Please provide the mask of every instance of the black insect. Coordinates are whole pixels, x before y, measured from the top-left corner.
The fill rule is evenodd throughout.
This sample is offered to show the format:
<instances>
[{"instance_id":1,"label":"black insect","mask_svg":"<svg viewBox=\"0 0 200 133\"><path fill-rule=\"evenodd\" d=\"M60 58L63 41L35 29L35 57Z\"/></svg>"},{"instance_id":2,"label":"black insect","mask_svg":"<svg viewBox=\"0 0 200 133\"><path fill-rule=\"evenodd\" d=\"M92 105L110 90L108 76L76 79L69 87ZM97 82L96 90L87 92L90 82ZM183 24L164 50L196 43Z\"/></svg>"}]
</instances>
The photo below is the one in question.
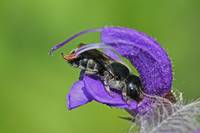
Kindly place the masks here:
<instances>
[{"instance_id":1,"label":"black insect","mask_svg":"<svg viewBox=\"0 0 200 133\"><path fill-rule=\"evenodd\" d=\"M75 49L68 55L63 56L66 61L73 66L81 69L82 72L89 75L94 75L100 77L100 78L104 84L106 91L111 94L110 92L110 88L118 90L122 92L123 99L126 101L133 99L137 101L141 101L141 93L142 87L141 82L139 77L131 73L130 69L124 64L121 62L114 60L100 51L95 49L89 50L84 52L77 56L75 56L76 49Z\"/></svg>"}]
</instances>

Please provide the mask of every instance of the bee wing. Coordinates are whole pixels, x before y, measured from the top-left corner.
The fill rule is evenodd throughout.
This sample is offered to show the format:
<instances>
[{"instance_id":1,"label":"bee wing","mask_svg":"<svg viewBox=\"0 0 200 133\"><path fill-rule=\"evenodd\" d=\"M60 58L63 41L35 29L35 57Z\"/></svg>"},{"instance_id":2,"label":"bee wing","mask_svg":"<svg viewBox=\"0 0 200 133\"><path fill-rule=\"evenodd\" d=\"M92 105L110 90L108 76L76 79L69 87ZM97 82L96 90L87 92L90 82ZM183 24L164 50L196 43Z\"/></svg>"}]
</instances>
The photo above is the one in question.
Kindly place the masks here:
<instances>
[{"instance_id":1,"label":"bee wing","mask_svg":"<svg viewBox=\"0 0 200 133\"><path fill-rule=\"evenodd\" d=\"M77 51L76 49L75 55L77 55L77 56L83 53L87 52L88 55L92 58L97 61L106 68L106 70L110 72L113 76L114 74L112 72L112 68L111 68L110 64L114 62L117 62L123 65L129 69L130 71L130 69L119 57L121 56L116 52L115 48L114 50L111 46L106 45L102 43L95 43L93 44L89 44L85 45L83 44ZM103 49L105 51L110 51L109 54L107 54L99 50L99 49ZM110 55L116 55L114 56L119 58L112 58L114 57Z\"/></svg>"},{"instance_id":2,"label":"bee wing","mask_svg":"<svg viewBox=\"0 0 200 133\"><path fill-rule=\"evenodd\" d=\"M91 58L93 58L107 70L110 74L114 76L114 75L111 70L112 68L110 66L111 63L115 61L115 60L110 57L109 56L105 54L101 51L95 49L91 50L87 51L87 52L94 57Z\"/></svg>"}]
</instances>

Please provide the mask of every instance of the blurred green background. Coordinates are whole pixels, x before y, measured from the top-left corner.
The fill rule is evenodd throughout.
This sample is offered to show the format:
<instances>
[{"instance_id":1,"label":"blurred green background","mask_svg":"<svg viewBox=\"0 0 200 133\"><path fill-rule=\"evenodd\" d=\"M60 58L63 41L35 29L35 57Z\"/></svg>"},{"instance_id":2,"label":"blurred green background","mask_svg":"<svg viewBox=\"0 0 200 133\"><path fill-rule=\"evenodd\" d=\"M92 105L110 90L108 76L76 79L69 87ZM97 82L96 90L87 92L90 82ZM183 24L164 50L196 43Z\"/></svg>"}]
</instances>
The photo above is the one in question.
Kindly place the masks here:
<instances>
[{"instance_id":1,"label":"blurred green background","mask_svg":"<svg viewBox=\"0 0 200 133\"><path fill-rule=\"evenodd\" d=\"M131 123L120 119L116 116L127 114L122 110L110 108L94 102L86 105L75 110L67 111L65 97L71 86L78 78L78 70L75 70L63 61L60 55L61 51L68 52L77 45L72 45L57 52L52 57L47 54L50 47L64 40L71 35L79 31L90 28L95 28L113 25L134 28L144 32L156 38L168 52L173 61L174 71L174 87L182 91L186 99L194 99L200 96L200 82L199 78L200 72L200 45L199 41L200 35L200 1L196 0L124 0L102 0L98 1L92 0L5 0L0 0L0 79L0 133L89 133L93 132L98 133L126 133ZM76 44L80 42L95 42L99 41L98 34L88 34L77 39L71 43Z\"/></svg>"}]
</instances>

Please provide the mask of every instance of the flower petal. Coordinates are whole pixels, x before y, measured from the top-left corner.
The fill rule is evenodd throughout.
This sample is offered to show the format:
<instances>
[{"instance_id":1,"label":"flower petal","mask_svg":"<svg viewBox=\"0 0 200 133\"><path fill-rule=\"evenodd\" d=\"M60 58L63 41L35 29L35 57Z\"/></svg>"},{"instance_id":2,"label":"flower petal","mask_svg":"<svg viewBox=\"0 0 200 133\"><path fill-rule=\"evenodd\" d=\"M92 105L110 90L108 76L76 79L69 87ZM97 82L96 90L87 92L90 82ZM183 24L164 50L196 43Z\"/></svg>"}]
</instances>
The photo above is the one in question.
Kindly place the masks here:
<instances>
[{"instance_id":1,"label":"flower petal","mask_svg":"<svg viewBox=\"0 0 200 133\"><path fill-rule=\"evenodd\" d=\"M110 106L112 106L120 108L128 108L132 109L136 108L137 103L134 101L133 100L129 106L122 98L121 94L117 93L112 91L111 94L112 96L109 95L107 91L106 93L104 86L100 80L93 78L95 77L90 77L86 75L84 75L83 80L85 84L85 87L87 91L94 99L95 100L98 102L109 105Z\"/></svg>"},{"instance_id":2,"label":"flower petal","mask_svg":"<svg viewBox=\"0 0 200 133\"><path fill-rule=\"evenodd\" d=\"M67 96L67 105L69 110L76 108L89 102L92 101L92 97L87 93L85 88L84 83L81 79L80 81L78 81L75 83L74 84L71 89Z\"/></svg>"},{"instance_id":3,"label":"flower petal","mask_svg":"<svg viewBox=\"0 0 200 133\"><path fill-rule=\"evenodd\" d=\"M143 33L139 32L135 30L126 28L118 27L106 27L101 31L101 36L102 42L111 46L120 54L130 60L131 63L135 66L139 73L144 87L144 91L148 94L157 95L163 95L168 92L171 88L172 82L172 68L170 60L164 49L160 47L160 45L152 38Z\"/></svg>"},{"instance_id":4,"label":"flower petal","mask_svg":"<svg viewBox=\"0 0 200 133\"><path fill-rule=\"evenodd\" d=\"M145 114L152 106L154 101L150 98L145 97L138 105L136 110L134 110L136 114L139 113L141 115Z\"/></svg>"},{"instance_id":5,"label":"flower petal","mask_svg":"<svg viewBox=\"0 0 200 133\"><path fill-rule=\"evenodd\" d=\"M200 133L200 129L198 129L198 130L193 133Z\"/></svg>"}]
</instances>

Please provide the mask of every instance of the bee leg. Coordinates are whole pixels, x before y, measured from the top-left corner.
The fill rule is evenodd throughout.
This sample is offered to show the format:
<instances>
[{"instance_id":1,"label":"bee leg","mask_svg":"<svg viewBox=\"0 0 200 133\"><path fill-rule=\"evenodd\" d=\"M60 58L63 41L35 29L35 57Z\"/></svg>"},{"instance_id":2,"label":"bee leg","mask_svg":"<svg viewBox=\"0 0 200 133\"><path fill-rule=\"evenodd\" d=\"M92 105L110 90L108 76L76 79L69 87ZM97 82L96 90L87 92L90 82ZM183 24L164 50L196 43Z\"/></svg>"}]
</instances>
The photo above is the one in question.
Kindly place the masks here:
<instances>
[{"instance_id":1,"label":"bee leg","mask_svg":"<svg viewBox=\"0 0 200 133\"><path fill-rule=\"evenodd\" d=\"M109 82L108 82L110 77L108 73L106 72L103 74L105 75L100 78L104 81L103 82L105 87L105 91L112 97L114 97L114 96L110 89Z\"/></svg>"},{"instance_id":2,"label":"bee leg","mask_svg":"<svg viewBox=\"0 0 200 133\"><path fill-rule=\"evenodd\" d=\"M95 75L97 73L95 72L86 70L85 73L89 75Z\"/></svg>"},{"instance_id":3,"label":"bee leg","mask_svg":"<svg viewBox=\"0 0 200 133\"><path fill-rule=\"evenodd\" d=\"M99 70L99 65L95 63L94 68L93 67L94 71L98 72L99 71L98 68Z\"/></svg>"},{"instance_id":4,"label":"bee leg","mask_svg":"<svg viewBox=\"0 0 200 133\"><path fill-rule=\"evenodd\" d=\"M127 88L124 86L122 89L122 97L124 101L127 101L128 100L127 95Z\"/></svg>"},{"instance_id":5,"label":"bee leg","mask_svg":"<svg viewBox=\"0 0 200 133\"><path fill-rule=\"evenodd\" d=\"M127 94L127 88L125 84L124 83L122 90L122 98L129 106L131 104L131 100Z\"/></svg>"},{"instance_id":6,"label":"bee leg","mask_svg":"<svg viewBox=\"0 0 200 133\"><path fill-rule=\"evenodd\" d=\"M111 79L110 79L108 83L109 85L109 87L110 85L112 89L113 88L117 90L122 90L120 89L124 86L121 85L124 85L120 83L122 82L117 80L113 78Z\"/></svg>"},{"instance_id":7,"label":"bee leg","mask_svg":"<svg viewBox=\"0 0 200 133\"><path fill-rule=\"evenodd\" d=\"M114 95L113 95L107 82L105 80L104 83L105 91L110 95L108 96L114 97Z\"/></svg>"},{"instance_id":8,"label":"bee leg","mask_svg":"<svg viewBox=\"0 0 200 133\"><path fill-rule=\"evenodd\" d=\"M94 60L89 59L87 62L86 71L87 74L93 75L97 73L98 72L97 65L94 61Z\"/></svg>"},{"instance_id":9,"label":"bee leg","mask_svg":"<svg viewBox=\"0 0 200 133\"><path fill-rule=\"evenodd\" d=\"M98 72L98 65L94 60L90 59L89 59L87 64L87 68L95 72Z\"/></svg>"},{"instance_id":10,"label":"bee leg","mask_svg":"<svg viewBox=\"0 0 200 133\"><path fill-rule=\"evenodd\" d=\"M86 59L82 59L84 60L80 60L79 63L79 67L81 70L85 70L87 65L87 61L89 60Z\"/></svg>"},{"instance_id":11,"label":"bee leg","mask_svg":"<svg viewBox=\"0 0 200 133\"><path fill-rule=\"evenodd\" d=\"M107 85L103 86L105 87L105 91L109 94L109 96L113 97L112 93L109 86Z\"/></svg>"}]
</instances>

